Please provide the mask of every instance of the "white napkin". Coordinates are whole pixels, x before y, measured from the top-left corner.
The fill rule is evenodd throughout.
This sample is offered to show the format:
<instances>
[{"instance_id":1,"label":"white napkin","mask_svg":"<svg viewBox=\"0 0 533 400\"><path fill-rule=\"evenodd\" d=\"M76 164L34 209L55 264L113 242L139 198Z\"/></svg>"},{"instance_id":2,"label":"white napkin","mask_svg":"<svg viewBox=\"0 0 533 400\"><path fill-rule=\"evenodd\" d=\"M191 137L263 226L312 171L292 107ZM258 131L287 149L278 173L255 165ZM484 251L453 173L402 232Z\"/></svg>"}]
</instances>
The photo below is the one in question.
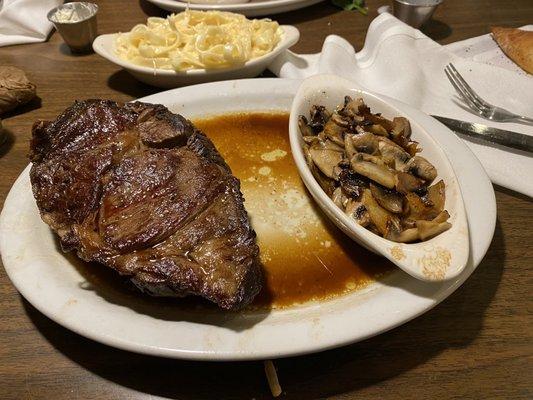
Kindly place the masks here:
<instances>
[{"instance_id":1,"label":"white napkin","mask_svg":"<svg viewBox=\"0 0 533 400\"><path fill-rule=\"evenodd\" d=\"M533 135L533 127L514 123L496 123L480 118L464 107L444 73L444 66L452 61L463 76L478 93L489 102L499 105L519 114L533 116L533 78L513 71L462 58L453 52L464 52L464 46L458 45L451 49L441 46L417 30L403 23L386 12L377 17L370 25L363 49L357 53L347 41L338 36L332 35L327 37L319 54L303 55L287 52L279 56L268 69L280 77L299 79L318 73L332 73L351 79L362 87L400 100L428 113L472 122L476 122L502 129ZM466 138L466 143L481 161L493 183L533 197L533 157L524 153Z\"/></svg>"},{"instance_id":2,"label":"white napkin","mask_svg":"<svg viewBox=\"0 0 533 400\"><path fill-rule=\"evenodd\" d=\"M46 40L54 25L47 20L47 13L53 8L63 3L63 0L5 0L0 2L0 47L18 44L41 42Z\"/></svg>"}]
</instances>

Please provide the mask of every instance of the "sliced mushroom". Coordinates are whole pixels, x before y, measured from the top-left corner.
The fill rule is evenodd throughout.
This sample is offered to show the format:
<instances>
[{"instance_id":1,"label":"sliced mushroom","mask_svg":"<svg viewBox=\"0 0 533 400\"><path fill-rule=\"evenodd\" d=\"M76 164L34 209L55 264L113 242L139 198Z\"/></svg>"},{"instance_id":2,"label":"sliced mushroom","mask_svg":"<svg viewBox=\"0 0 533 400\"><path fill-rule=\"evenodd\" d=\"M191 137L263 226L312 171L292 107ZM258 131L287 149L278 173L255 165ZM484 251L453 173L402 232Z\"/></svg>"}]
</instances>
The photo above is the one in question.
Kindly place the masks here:
<instances>
[{"instance_id":1,"label":"sliced mushroom","mask_svg":"<svg viewBox=\"0 0 533 400\"><path fill-rule=\"evenodd\" d=\"M360 114L364 117L365 121L369 121L371 124L376 125L381 125L387 132L391 131L394 125L393 125L392 121L389 120L383 117L379 114L374 114L370 113L370 109L369 108L363 109L365 108L360 108Z\"/></svg>"},{"instance_id":2,"label":"sliced mushroom","mask_svg":"<svg viewBox=\"0 0 533 400\"><path fill-rule=\"evenodd\" d=\"M352 171L348 170L344 170L339 176L339 181L344 192L348 197L356 199L359 198L365 188L368 187L368 182L364 181L361 176Z\"/></svg>"},{"instance_id":3,"label":"sliced mushroom","mask_svg":"<svg viewBox=\"0 0 533 400\"><path fill-rule=\"evenodd\" d=\"M418 147L418 143L414 141L411 141L404 146L405 150L409 153L411 157L414 157L417 153L421 151L422 150Z\"/></svg>"},{"instance_id":4,"label":"sliced mushroom","mask_svg":"<svg viewBox=\"0 0 533 400\"><path fill-rule=\"evenodd\" d=\"M414 156L408 161L406 166L408 171L421 178L428 182L432 182L437 176L437 171L435 167L428 161L424 158L420 156Z\"/></svg>"},{"instance_id":5,"label":"sliced mushroom","mask_svg":"<svg viewBox=\"0 0 533 400\"><path fill-rule=\"evenodd\" d=\"M399 136L403 136L404 138L409 139L411 135L411 129L409 121L406 118L402 117L395 117L392 122L393 126L391 130L391 136L395 139L399 137Z\"/></svg>"},{"instance_id":6,"label":"sliced mushroom","mask_svg":"<svg viewBox=\"0 0 533 400\"><path fill-rule=\"evenodd\" d=\"M331 118L324 126L323 132L325 137L342 147L344 146L344 133L345 129L334 122Z\"/></svg>"},{"instance_id":7,"label":"sliced mushroom","mask_svg":"<svg viewBox=\"0 0 533 400\"><path fill-rule=\"evenodd\" d=\"M361 134L352 135L352 141L355 149L359 152L370 154L376 154L379 148L379 143L375 136L371 132L364 132Z\"/></svg>"},{"instance_id":8,"label":"sliced mushroom","mask_svg":"<svg viewBox=\"0 0 533 400\"><path fill-rule=\"evenodd\" d=\"M370 132L374 134L379 136L388 137L388 133L386 129L382 126L378 124L372 124L366 129Z\"/></svg>"},{"instance_id":9,"label":"sliced mushroom","mask_svg":"<svg viewBox=\"0 0 533 400\"><path fill-rule=\"evenodd\" d=\"M414 227L416 228L411 228L400 231L396 231L390 230L387 239L397 242L402 243L410 243L419 240L419 233L418 228Z\"/></svg>"},{"instance_id":10,"label":"sliced mushroom","mask_svg":"<svg viewBox=\"0 0 533 400\"><path fill-rule=\"evenodd\" d=\"M392 190L386 189L378 185L371 183L370 186L371 194L376 200L380 206L393 213L400 214L403 210L403 197L398 193Z\"/></svg>"},{"instance_id":11,"label":"sliced mushroom","mask_svg":"<svg viewBox=\"0 0 533 400\"><path fill-rule=\"evenodd\" d=\"M313 136L316 134L310 126L309 127L308 121L306 117L302 115L301 114L298 118L298 125L301 135L305 137L308 136Z\"/></svg>"},{"instance_id":12,"label":"sliced mushroom","mask_svg":"<svg viewBox=\"0 0 533 400\"><path fill-rule=\"evenodd\" d=\"M344 118L339 114L335 112L335 113L332 114L331 119L335 124L343 128L347 129L350 127L351 123L349 119L346 119Z\"/></svg>"},{"instance_id":13,"label":"sliced mushroom","mask_svg":"<svg viewBox=\"0 0 533 400\"><path fill-rule=\"evenodd\" d=\"M440 223L431 221L419 220L416 222L419 236L422 241L428 240L428 239L437 235L449 229L452 225L447 222L442 222Z\"/></svg>"},{"instance_id":14,"label":"sliced mushroom","mask_svg":"<svg viewBox=\"0 0 533 400\"><path fill-rule=\"evenodd\" d=\"M432 221L435 222L439 223L447 221L450 217L448 211L444 210L435 217Z\"/></svg>"},{"instance_id":15,"label":"sliced mushroom","mask_svg":"<svg viewBox=\"0 0 533 400\"><path fill-rule=\"evenodd\" d=\"M421 179L417 178L410 174L403 172L398 172L396 175L396 179L395 188L399 193L406 194L412 192L418 191L425 187L424 183Z\"/></svg>"},{"instance_id":16,"label":"sliced mushroom","mask_svg":"<svg viewBox=\"0 0 533 400\"><path fill-rule=\"evenodd\" d=\"M314 135L315 136L304 136L301 138L305 141L304 142L310 145L320 143L320 139L318 136Z\"/></svg>"},{"instance_id":17,"label":"sliced mushroom","mask_svg":"<svg viewBox=\"0 0 533 400\"><path fill-rule=\"evenodd\" d=\"M325 176L314 164L310 167L310 169L314 177L326 194L331 197L332 194L335 188L334 180L331 179Z\"/></svg>"},{"instance_id":18,"label":"sliced mushroom","mask_svg":"<svg viewBox=\"0 0 533 400\"><path fill-rule=\"evenodd\" d=\"M363 161L368 161L381 166L386 166L386 165L382 159L381 157L375 156L370 154L362 153L357 153L355 154L359 154Z\"/></svg>"},{"instance_id":19,"label":"sliced mushroom","mask_svg":"<svg viewBox=\"0 0 533 400\"><path fill-rule=\"evenodd\" d=\"M364 227L368 226L371 222L370 217L365 206L360 202L349 199L346 205L345 213L352 218L355 219L358 224Z\"/></svg>"},{"instance_id":20,"label":"sliced mushroom","mask_svg":"<svg viewBox=\"0 0 533 400\"><path fill-rule=\"evenodd\" d=\"M322 148L325 149L337 151L342 153L344 150L344 146L341 146L334 142L330 140L324 140L326 141L322 142Z\"/></svg>"},{"instance_id":21,"label":"sliced mushroom","mask_svg":"<svg viewBox=\"0 0 533 400\"><path fill-rule=\"evenodd\" d=\"M396 183L396 175L393 170L384 165L378 165L368 161L364 161L362 154L358 153L359 154L354 155L350 161L350 164L353 170L358 173L390 189L394 188Z\"/></svg>"},{"instance_id":22,"label":"sliced mushroom","mask_svg":"<svg viewBox=\"0 0 533 400\"><path fill-rule=\"evenodd\" d=\"M365 189L363 193L361 198L361 202L365 207L368 212L371 221L377 228L381 235L386 235L390 231L392 226L399 226L399 218L381 207L373 197L369 189Z\"/></svg>"},{"instance_id":23,"label":"sliced mushroom","mask_svg":"<svg viewBox=\"0 0 533 400\"><path fill-rule=\"evenodd\" d=\"M357 151L354 145L353 140L353 136L357 136L356 135L350 134L346 134L344 138L344 146L346 154L347 159L351 159L352 157Z\"/></svg>"},{"instance_id":24,"label":"sliced mushroom","mask_svg":"<svg viewBox=\"0 0 533 400\"><path fill-rule=\"evenodd\" d=\"M421 197L412 192L405 195L408 206L408 217L415 220L431 220L435 218L443 211L444 203L444 196L443 189L441 192L441 185L437 184L429 188L426 196Z\"/></svg>"},{"instance_id":25,"label":"sliced mushroom","mask_svg":"<svg viewBox=\"0 0 533 400\"><path fill-rule=\"evenodd\" d=\"M312 105L310 112L310 121L309 126L313 129L315 133L317 133L323 130L323 127L330 115L324 106L320 106Z\"/></svg>"},{"instance_id":26,"label":"sliced mushroom","mask_svg":"<svg viewBox=\"0 0 533 400\"><path fill-rule=\"evenodd\" d=\"M339 185L333 192L331 196L331 198L336 205L340 208L344 208L343 203L343 196L342 189Z\"/></svg>"},{"instance_id":27,"label":"sliced mushroom","mask_svg":"<svg viewBox=\"0 0 533 400\"><path fill-rule=\"evenodd\" d=\"M342 113L349 116L355 116L360 113L359 112L360 107L365 106L364 102L362 98L353 99L349 96L345 96L344 105L343 110L342 108Z\"/></svg>"},{"instance_id":28,"label":"sliced mushroom","mask_svg":"<svg viewBox=\"0 0 533 400\"><path fill-rule=\"evenodd\" d=\"M389 141L379 140L379 150L385 163L393 168L398 171L403 171L406 167L407 162L409 161L410 155L406 152L400 147L393 143Z\"/></svg>"},{"instance_id":29,"label":"sliced mushroom","mask_svg":"<svg viewBox=\"0 0 533 400\"><path fill-rule=\"evenodd\" d=\"M314 163L318 168L326 177L330 178L334 178L334 168L342 159L342 153L338 151L329 149L323 149L314 147L310 149L310 156Z\"/></svg>"},{"instance_id":30,"label":"sliced mushroom","mask_svg":"<svg viewBox=\"0 0 533 400\"><path fill-rule=\"evenodd\" d=\"M306 161L307 166L311 169L314 167L314 164L311 156L310 149L309 147L304 146L304 154Z\"/></svg>"},{"instance_id":31,"label":"sliced mushroom","mask_svg":"<svg viewBox=\"0 0 533 400\"><path fill-rule=\"evenodd\" d=\"M427 189L427 195L425 196L433 205L434 211L435 209L435 214L426 219L434 218L444 210L445 200L445 183L441 180L435 184L431 186Z\"/></svg>"}]
</instances>

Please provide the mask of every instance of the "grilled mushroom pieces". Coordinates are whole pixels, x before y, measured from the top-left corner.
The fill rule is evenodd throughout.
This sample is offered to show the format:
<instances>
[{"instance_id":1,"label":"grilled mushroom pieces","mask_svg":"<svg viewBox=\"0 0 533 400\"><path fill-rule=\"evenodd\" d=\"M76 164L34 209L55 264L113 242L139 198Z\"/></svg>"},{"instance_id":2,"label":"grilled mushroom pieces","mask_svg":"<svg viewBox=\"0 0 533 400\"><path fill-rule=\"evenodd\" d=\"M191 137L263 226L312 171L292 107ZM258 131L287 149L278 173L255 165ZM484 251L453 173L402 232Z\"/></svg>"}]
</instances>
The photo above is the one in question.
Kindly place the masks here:
<instances>
[{"instance_id":1,"label":"grilled mushroom pieces","mask_svg":"<svg viewBox=\"0 0 533 400\"><path fill-rule=\"evenodd\" d=\"M303 137L309 136L313 136L316 134L310 126L309 127L308 121L306 117L302 115L301 114L298 118L298 125L300 132Z\"/></svg>"},{"instance_id":2,"label":"grilled mushroom pieces","mask_svg":"<svg viewBox=\"0 0 533 400\"><path fill-rule=\"evenodd\" d=\"M431 220L439 216L443 210L445 201L445 190L443 181L439 181L438 183L428 188L426 196L421 197L414 193L406 193L406 198L409 209L409 218L416 220Z\"/></svg>"},{"instance_id":3,"label":"grilled mushroom pieces","mask_svg":"<svg viewBox=\"0 0 533 400\"><path fill-rule=\"evenodd\" d=\"M350 161L350 164L353 170L359 174L364 176L390 189L394 188L396 183L396 178L395 174L392 170L387 167L383 165L377 165L371 162L367 161L363 161L363 158L361 154L355 154Z\"/></svg>"},{"instance_id":4,"label":"grilled mushroom pieces","mask_svg":"<svg viewBox=\"0 0 533 400\"><path fill-rule=\"evenodd\" d=\"M426 240L443 232L451 226L448 220L450 216L445 209L445 186L442 180L430 186L437 177L437 170L429 161L417 154L420 150L416 141L411 140L411 125L405 117L397 117L392 120L386 119L379 113L373 113L363 100L346 96L343 107L330 112L321 106L313 106L309 123L303 116L298 121L303 139L306 160L316 180L336 205L359 224L375 234L396 242L409 243Z\"/></svg>"},{"instance_id":5,"label":"grilled mushroom pieces","mask_svg":"<svg viewBox=\"0 0 533 400\"><path fill-rule=\"evenodd\" d=\"M342 159L342 153L338 151L329 149L323 149L314 147L309 150L310 156L314 163L323 174L327 177L333 179L334 177L334 168Z\"/></svg>"},{"instance_id":6,"label":"grilled mushroom pieces","mask_svg":"<svg viewBox=\"0 0 533 400\"><path fill-rule=\"evenodd\" d=\"M311 115L311 120L309 124L314 131L316 133L320 132L323 128L324 125L328 119L330 115L324 106L317 106L315 105L311 107L310 117Z\"/></svg>"},{"instance_id":7,"label":"grilled mushroom pieces","mask_svg":"<svg viewBox=\"0 0 533 400\"><path fill-rule=\"evenodd\" d=\"M324 126L323 133L326 138L332 141L340 146L344 146L344 138L345 128L341 127L331 119L326 122Z\"/></svg>"},{"instance_id":8,"label":"grilled mushroom pieces","mask_svg":"<svg viewBox=\"0 0 533 400\"><path fill-rule=\"evenodd\" d=\"M370 154L376 154L379 148L379 142L373 134L369 132L365 132L361 134L352 135L352 142L356 150L359 152Z\"/></svg>"},{"instance_id":9,"label":"grilled mushroom pieces","mask_svg":"<svg viewBox=\"0 0 533 400\"><path fill-rule=\"evenodd\" d=\"M409 121L406 118L402 117L395 117L392 122L393 126L391 132L393 139L395 139L400 136L402 136L407 139L409 139L411 135L411 129Z\"/></svg>"},{"instance_id":10,"label":"grilled mushroom pieces","mask_svg":"<svg viewBox=\"0 0 533 400\"><path fill-rule=\"evenodd\" d=\"M398 217L395 216L380 206L377 202L373 197L369 189L365 189L361 198L361 202L365 207L368 212L371 221L376 227L380 234L384 236L391 230L391 225L396 226L399 221Z\"/></svg>"},{"instance_id":11,"label":"grilled mushroom pieces","mask_svg":"<svg viewBox=\"0 0 533 400\"><path fill-rule=\"evenodd\" d=\"M378 124L371 124L367 129L374 134L379 136L388 137L388 133L386 129L382 126Z\"/></svg>"},{"instance_id":12,"label":"grilled mushroom pieces","mask_svg":"<svg viewBox=\"0 0 533 400\"><path fill-rule=\"evenodd\" d=\"M342 208L340 209L344 208L343 201L345 196L343 196L342 189L339 185L333 192L331 196L331 198L337 207Z\"/></svg>"},{"instance_id":13,"label":"grilled mushroom pieces","mask_svg":"<svg viewBox=\"0 0 533 400\"><path fill-rule=\"evenodd\" d=\"M356 135L350 134L346 134L344 138L344 146L347 158L350 159L357 151L355 147L352 138Z\"/></svg>"},{"instance_id":14,"label":"grilled mushroom pieces","mask_svg":"<svg viewBox=\"0 0 533 400\"><path fill-rule=\"evenodd\" d=\"M399 146L389 141L381 140L380 139L378 147L384 162L388 165L392 166L395 170L399 171L403 171L408 161L409 161L410 155Z\"/></svg>"},{"instance_id":15,"label":"grilled mushroom pieces","mask_svg":"<svg viewBox=\"0 0 533 400\"><path fill-rule=\"evenodd\" d=\"M371 222L370 217L366 208L361 202L353 201L355 200L349 199L346 205L345 213L356 221L360 225L364 227L368 226Z\"/></svg>"},{"instance_id":16,"label":"grilled mushroom pieces","mask_svg":"<svg viewBox=\"0 0 533 400\"><path fill-rule=\"evenodd\" d=\"M345 101L342 111L343 114L349 116L353 116L359 114L360 107L364 107L366 105L365 104L362 98L353 99L349 96L345 96L344 103Z\"/></svg>"},{"instance_id":17,"label":"grilled mushroom pieces","mask_svg":"<svg viewBox=\"0 0 533 400\"><path fill-rule=\"evenodd\" d=\"M410 174L404 172L400 172L396 174L396 180L395 187L396 191L400 193L405 194L412 192L418 191L425 187L424 183L421 179L417 178Z\"/></svg>"},{"instance_id":18,"label":"grilled mushroom pieces","mask_svg":"<svg viewBox=\"0 0 533 400\"><path fill-rule=\"evenodd\" d=\"M368 186L367 182L363 180L363 177L349 170L344 170L339 177L339 181L341 185L343 192L349 197L353 198L357 198L361 195L363 190Z\"/></svg>"},{"instance_id":19,"label":"grilled mushroom pieces","mask_svg":"<svg viewBox=\"0 0 533 400\"><path fill-rule=\"evenodd\" d=\"M404 230L400 232L395 232L391 233L387 239L397 242L402 243L410 243L419 240L419 235L418 228L410 228Z\"/></svg>"},{"instance_id":20,"label":"grilled mushroom pieces","mask_svg":"<svg viewBox=\"0 0 533 400\"><path fill-rule=\"evenodd\" d=\"M428 188L426 197L430 201L433 206L435 213L431 218L434 218L440 214L444 210L445 200L445 183L441 180Z\"/></svg>"},{"instance_id":21,"label":"grilled mushroom pieces","mask_svg":"<svg viewBox=\"0 0 533 400\"><path fill-rule=\"evenodd\" d=\"M447 222L442 222L440 223L432 221L420 220L416 222L419 236L422 241L428 240L429 239L447 230L451 227L451 224Z\"/></svg>"},{"instance_id":22,"label":"grilled mushroom pieces","mask_svg":"<svg viewBox=\"0 0 533 400\"><path fill-rule=\"evenodd\" d=\"M370 183L370 188L372 196L374 197L380 206L393 213L398 214L403 211L403 197L398 193L394 191L387 189L375 184Z\"/></svg>"},{"instance_id":23,"label":"grilled mushroom pieces","mask_svg":"<svg viewBox=\"0 0 533 400\"><path fill-rule=\"evenodd\" d=\"M406 166L408 171L421 178L428 182L432 182L437 176L437 171L435 167L428 161L424 158L420 156L414 156L408 161Z\"/></svg>"}]
</instances>

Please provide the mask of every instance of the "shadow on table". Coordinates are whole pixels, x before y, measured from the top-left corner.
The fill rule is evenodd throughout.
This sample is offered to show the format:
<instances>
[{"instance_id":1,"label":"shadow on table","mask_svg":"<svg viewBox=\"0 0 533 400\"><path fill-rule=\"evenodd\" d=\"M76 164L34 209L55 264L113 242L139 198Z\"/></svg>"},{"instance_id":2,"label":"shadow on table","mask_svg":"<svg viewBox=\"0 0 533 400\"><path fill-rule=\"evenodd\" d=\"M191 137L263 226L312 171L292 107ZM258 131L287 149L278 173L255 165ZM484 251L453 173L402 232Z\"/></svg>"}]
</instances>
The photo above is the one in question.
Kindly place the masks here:
<instances>
[{"instance_id":1,"label":"shadow on table","mask_svg":"<svg viewBox=\"0 0 533 400\"><path fill-rule=\"evenodd\" d=\"M0 127L0 158L7 154L13 146L13 145L15 141L15 136L11 130L3 128Z\"/></svg>"},{"instance_id":2,"label":"shadow on table","mask_svg":"<svg viewBox=\"0 0 533 400\"><path fill-rule=\"evenodd\" d=\"M436 41L444 39L448 37L452 34L452 28L448 25L440 20L436 20L432 18L427 22L424 25L421 30L427 36Z\"/></svg>"},{"instance_id":3,"label":"shadow on table","mask_svg":"<svg viewBox=\"0 0 533 400\"><path fill-rule=\"evenodd\" d=\"M505 258L505 248L501 228L498 222L495 236L485 259L471 277L452 295L442 304L419 318L388 333L345 347L316 354L275 361L284 393L282 399L315 399L355 391L389 379L412 369L426 362L448 348L459 348L467 346L475 340L482 328L485 311L490 304L502 277ZM271 399L261 363L257 362L207 363L172 360L130 353L102 345L77 335L51 321L23 300L25 310L37 328L55 348L81 366L102 377L123 386L149 394L176 399L210 399L216 396L227 399Z\"/></svg>"},{"instance_id":4,"label":"shadow on table","mask_svg":"<svg viewBox=\"0 0 533 400\"><path fill-rule=\"evenodd\" d=\"M130 74L126 70L121 69L110 75L107 82L109 87L114 90L128 95L134 98L138 98L143 97L160 92L166 90L148 85L141 82L136 79Z\"/></svg>"},{"instance_id":5,"label":"shadow on table","mask_svg":"<svg viewBox=\"0 0 533 400\"><path fill-rule=\"evenodd\" d=\"M139 0L139 5L143 12L149 16L164 17L169 14L170 14L170 12L162 9L151 3L145 0Z\"/></svg>"},{"instance_id":6,"label":"shadow on table","mask_svg":"<svg viewBox=\"0 0 533 400\"><path fill-rule=\"evenodd\" d=\"M13 117L41 108L42 104L42 100L39 96L35 96L34 98L27 103L17 107L14 109L3 114L2 114L1 118L4 120Z\"/></svg>"},{"instance_id":7,"label":"shadow on table","mask_svg":"<svg viewBox=\"0 0 533 400\"><path fill-rule=\"evenodd\" d=\"M312 6L306 7L304 12L300 9L267 17L274 19L281 25L288 24L292 25L299 24L325 17L335 14L343 12L343 10L333 5L329 2L321 2ZM254 17L258 19L262 17Z\"/></svg>"}]
</instances>

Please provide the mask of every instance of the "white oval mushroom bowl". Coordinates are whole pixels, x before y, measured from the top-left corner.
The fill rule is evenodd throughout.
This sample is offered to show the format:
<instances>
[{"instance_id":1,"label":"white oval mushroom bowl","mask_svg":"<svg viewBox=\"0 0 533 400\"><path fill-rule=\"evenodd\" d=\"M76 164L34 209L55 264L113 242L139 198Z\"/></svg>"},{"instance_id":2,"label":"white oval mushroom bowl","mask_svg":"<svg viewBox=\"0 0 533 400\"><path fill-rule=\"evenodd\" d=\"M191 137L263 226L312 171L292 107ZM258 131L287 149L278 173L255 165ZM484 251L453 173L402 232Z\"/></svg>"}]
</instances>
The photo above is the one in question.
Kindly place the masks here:
<instances>
[{"instance_id":1,"label":"white oval mushroom bowl","mask_svg":"<svg viewBox=\"0 0 533 400\"><path fill-rule=\"evenodd\" d=\"M360 89L356 83L333 75L317 75L305 80L300 87L293 101L289 124L289 131L292 153L302 179L311 194L321 208L332 221L356 242L374 252L382 255L411 275L419 279L429 281L439 281L457 277L466 266L469 255L469 235L466 215L461 192L454 170L443 149L430 132L435 129L441 130L446 128L435 120L419 111L398 101ZM311 107L315 105L325 106L329 110L334 110L343 103L346 95L355 98L362 98L374 113L381 113L383 117L391 120L395 117L404 117L410 122L412 137L422 148L421 155L435 166L437 174L435 181L443 180L445 185L445 208L449 214L449 229L425 241L414 243L403 243L390 240L376 234L360 225L331 199L315 178L306 159L304 151L305 142L300 131L299 116L309 116Z\"/></svg>"}]
</instances>

